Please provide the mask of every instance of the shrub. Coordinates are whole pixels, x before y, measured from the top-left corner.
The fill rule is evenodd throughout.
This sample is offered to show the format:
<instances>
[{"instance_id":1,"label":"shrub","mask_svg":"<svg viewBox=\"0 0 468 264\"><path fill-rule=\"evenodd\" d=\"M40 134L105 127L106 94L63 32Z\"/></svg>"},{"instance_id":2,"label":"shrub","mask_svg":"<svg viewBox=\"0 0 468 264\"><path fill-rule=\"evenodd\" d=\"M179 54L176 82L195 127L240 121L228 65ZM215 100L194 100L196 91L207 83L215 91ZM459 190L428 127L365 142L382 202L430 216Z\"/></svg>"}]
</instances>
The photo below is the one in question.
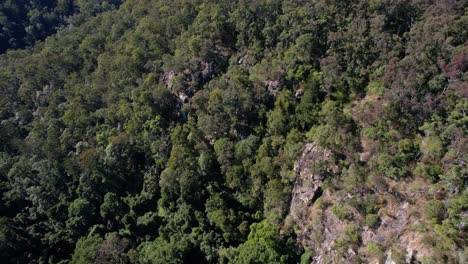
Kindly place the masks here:
<instances>
[{"instance_id":1,"label":"shrub","mask_svg":"<svg viewBox=\"0 0 468 264\"><path fill-rule=\"evenodd\" d=\"M444 151L443 147L443 143L439 137L435 136L429 136L425 138L424 138L420 146L421 152L423 153L424 157L430 160L438 160L443 155Z\"/></svg>"},{"instance_id":2,"label":"shrub","mask_svg":"<svg viewBox=\"0 0 468 264\"><path fill-rule=\"evenodd\" d=\"M377 226L379 222L379 216L376 214L367 214L365 220L365 225L372 228L378 227Z\"/></svg>"},{"instance_id":3,"label":"shrub","mask_svg":"<svg viewBox=\"0 0 468 264\"><path fill-rule=\"evenodd\" d=\"M343 220L351 220L353 219L353 215L351 211L346 206L340 205L333 205L331 209L333 213L338 219Z\"/></svg>"},{"instance_id":4,"label":"shrub","mask_svg":"<svg viewBox=\"0 0 468 264\"><path fill-rule=\"evenodd\" d=\"M369 83L366 88L366 93L369 95L376 95L380 96L384 94L385 88L383 82L379 80L377 80Z\"/></svg>"},{"instance_id":5,"label":"shrub","mask_svg":"<svg viewBox=\"0 0 468 264\"><path fill-rule=\"evenodd\" d=\"M90 263L94 262L99 246L103 240L98 234L91 234L85 237L81 237L76 244L76 247L72 256L71 264L81 264Z\"/></svg>"},{"instance_id":6,"label":"shrub","mask_svg":"<svg viewBox=\"0 0 468 264\"><path fill-rule=\"evenodd\" d=\"M346 236L347 242L348 240L351 244L356 245L361 241L361 237L359 231L359 227L360 226L352 224L354 225L347 225L344 231Z\"/></svg>"},{"instance_id":7,"label":"shrub","mask_svg":"<svg viewBox=\"0 0 468 264\"><path fill-rule=\"evenodd\" d=\"M428 202L428 203L425 207L424 211L427 219L433 222L438 223L442 223L440 222L444 219L445 213L445 208L444 204L440 201L436 200L433 200Z\"/></svg>"},{"instance_id":8,"label":"shrub","mask_svg":"<svg viewBox=\"0 0 468 264\"><path fill-rule=\"evenodd\" d=\"M363 214L373 214L377 213L381 206L381 205L378 200L378 199L375 195L371 194L372 195L367 195L367 196L358 200L358 204L356 208Z\"/></svg>"},{"instance_id":9,"label":"shrub","mask_svg":"<svg viewBox=\"0 0 468 264\"><path fill-rule=\"evenodd\" d=\"M432 182L435 182L439 180L440 176L443 172L441 166L432 164L419 164L414 168L414 173L420 175L426 179Z\"/></svg>"},{"instance_id":10,"label":"shrub","mask_svg":"<svg viewBox=\"0 0 468 264\"><path fill-rule=\"evenodd\" d=\"M378 161L377 159L378 167L379 171L386 176L393 179L402 178L407 175L409 171L407 166L404 165L399 163L398 159L388 154L385 153L378 156Z\"/></svg>"},{"instance_id":11,"label":"shrub","mask_svg":"<svg viewBox=\"0 0 468 264\"><path fill-rule=\"evenodd\" d=\"M307 264L311 263L311 251L310 249L306 249L304 253L301 256L301 262L299 263L303 264Z\"/></svg>"},{"instance_id":12,"label":"shrub","mask_svg":"<svg viewBox=\"0 0 468 264\"><path fill-rule=\"evenodd\" d=\"M391 260L395 263L406 263L406 250L400 247L396 247L391 249Z\"/></svg>"},{"instance_id":13,"label":"shrub","mask_svg":"<svg viewBox=\"0 0 468 264\"><path fill-rule=\"evenodd\" d=\"M356 249L359 245L361 241L361 237L359 231L359 226L354 224L350 224L352 225L347 225L344 229L344 233L342 237L336 240L335 243L334 247L337 249L343 249L349 247L355 248Z\"/></svg>"},{"instance_id":14,"label":"shrub","mask_svg":"<svg viewBox=\"0 0 468 264\"><path fill-rule=\"evenodd\" d=\"M382 246L376 243L372 242L370 242L366 247L367 251L372 255L377 257L382 258L384 254L384 251Z\"/></svg>"}]
</instances>

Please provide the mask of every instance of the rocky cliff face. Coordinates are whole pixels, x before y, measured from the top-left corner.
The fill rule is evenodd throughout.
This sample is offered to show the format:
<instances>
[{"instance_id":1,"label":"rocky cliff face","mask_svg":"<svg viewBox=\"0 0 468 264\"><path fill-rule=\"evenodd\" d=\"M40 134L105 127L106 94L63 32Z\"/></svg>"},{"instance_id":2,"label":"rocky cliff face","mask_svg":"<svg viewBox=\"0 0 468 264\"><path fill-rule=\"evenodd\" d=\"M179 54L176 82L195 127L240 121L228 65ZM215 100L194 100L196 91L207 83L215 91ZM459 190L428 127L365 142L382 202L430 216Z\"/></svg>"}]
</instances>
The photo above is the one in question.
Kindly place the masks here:
<instances>
[{"instance_id":1,"label":"rocky cliff face","mask_svg":"<svg viewBox=\"0 0 468 264\"><path fill-rule=\"evenodd\" d=\"M339 182L343 173L337 160L332 152L316 144L310 143L305 145L303 152L295 167L297 178L293 190L290 211L290 218L295 224L298 241L311 252L310 263L355 263L364 261L370 263L419 263L434 254L429 247L423 242L424 236L418 229L423 208L429 198L426 185L420 178L404 182L384 181L382 190L359 190L359 188L338 189L329 184L333 178ZM358 185L358 181L350 184Z\"/></svg>"}]
</instances>

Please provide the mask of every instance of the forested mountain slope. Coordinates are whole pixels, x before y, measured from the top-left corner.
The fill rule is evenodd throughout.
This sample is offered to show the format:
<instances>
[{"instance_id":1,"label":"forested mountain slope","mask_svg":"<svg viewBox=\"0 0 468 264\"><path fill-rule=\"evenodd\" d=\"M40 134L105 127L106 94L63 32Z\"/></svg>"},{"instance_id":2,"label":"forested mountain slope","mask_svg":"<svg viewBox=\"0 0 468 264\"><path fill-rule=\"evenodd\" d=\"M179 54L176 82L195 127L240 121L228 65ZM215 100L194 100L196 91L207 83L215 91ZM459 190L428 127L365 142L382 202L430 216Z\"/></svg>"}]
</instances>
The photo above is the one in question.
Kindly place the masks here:
<instances>
[{"instance_id":1,"label":"forested mountain slope","mask_svg":"<svg viewBox=\"0 0 468 264\"><path fill-rule=\"evenodd\" d=\"M33 46L36 41L40 41L52 34L59 28L69 24L76 26L87 20L90 17L98 13L113 9L119 6L123 0L2 0L0 3L0 54L9 49L15 49Z\"/></svg>"},{"instance_id":2,"label":"forested mountain slope","mask_svg":"<svg viewBox=\"0 0 468 264\"><path fill-rule=\"evenodd\" d=\"M55 25L67 25L41 42L24 40L18 47L36 44L27 50L10 50L0 56L0 258L3 263L351 263L382 262L462 263L467 261L467 172L468 18L466 1L392 0L258 0L254 1L196 0L127 0L119 6L120 1L96 1L98 9L81 10L71 23L61 20ZM0 24L11 33L0 35L1 48L18 48L4 41L14 35L22 39L25 33L6 25L29 24L15 21L19 17L1 15ZM50 15L61 17L58 4L87 5L95 2L81 1L28 1L55 7ZM56 30L41 33L42 39Z\"/></svg>"}]
</instances>

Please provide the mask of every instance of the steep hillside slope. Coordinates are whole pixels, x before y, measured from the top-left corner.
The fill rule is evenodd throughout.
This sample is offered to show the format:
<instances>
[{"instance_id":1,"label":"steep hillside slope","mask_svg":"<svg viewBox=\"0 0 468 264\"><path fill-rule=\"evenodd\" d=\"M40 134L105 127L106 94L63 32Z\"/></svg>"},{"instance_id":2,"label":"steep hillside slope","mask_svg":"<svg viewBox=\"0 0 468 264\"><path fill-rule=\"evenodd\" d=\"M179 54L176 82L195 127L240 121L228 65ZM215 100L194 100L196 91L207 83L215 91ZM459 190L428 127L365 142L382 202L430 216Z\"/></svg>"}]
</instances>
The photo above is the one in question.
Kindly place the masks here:
<instances>
[{"instance_id":1,"label":"steep hillside slope","mask_svg":"<svg viewBox=\"0 0 468 264\"><path fill-rule=\"evenodd\" d=\"M78 1L71 1L84 9L87 19L73 23L26 50L9 50L0 57L0 256L2 263L342 263L379 262L466 263L467 229L467 96L468 17L466 1L386 0L285 0L232 1L220 0L128 0L115 9L108 6L121 1ZM0 23L12 22L11 16L0 16ZM40 3L67 4L61 0Z\"/></svg>"},{"instance_id":2,"label":"steep hillside slope","mask_svg":"<svg viewBox=\"0 0 468 264\"><path fill-rule=\"evenodd\" d=\"M41 41L53 34L60 28L66 26L76 26L81 24L89 18L98 13L103 12L117 8L124 0L90 0L86 1L74 0L50 0L46 1L42 0L5 0L0 3L0 55L9 49L16 49L34 46L37 41Z\"/></svg>"},{"instance_id":3,"label":"steep hillside slope","mask_svg":"<svg viewBox=\"0 0 468 264\"><path fill-rule=\"evenodd\" d=\"M295 169L298 175L293 191L289 220L295 224L298 240L310 253L310 263L353 263L365 261L372 263L386 263L445 262L442 252L436 249L429 242L439 233L427 230L432 226L428 218L427 213L437 209L433 199L440 199L440 190L435 191L430 183L418 176L402 181L387 180L381 182L382 189L369 186L352 186L343 188L341 184L335 185L328 182L332 177L340 177L349 184L360 184L344 177L349 177L349 175L339 175L339 165L335 164L331 153L312 144L306 144L303 154ZM463 262L465 258L462 252L453 252L453 258Z\"/></svg>"}]
</instances>

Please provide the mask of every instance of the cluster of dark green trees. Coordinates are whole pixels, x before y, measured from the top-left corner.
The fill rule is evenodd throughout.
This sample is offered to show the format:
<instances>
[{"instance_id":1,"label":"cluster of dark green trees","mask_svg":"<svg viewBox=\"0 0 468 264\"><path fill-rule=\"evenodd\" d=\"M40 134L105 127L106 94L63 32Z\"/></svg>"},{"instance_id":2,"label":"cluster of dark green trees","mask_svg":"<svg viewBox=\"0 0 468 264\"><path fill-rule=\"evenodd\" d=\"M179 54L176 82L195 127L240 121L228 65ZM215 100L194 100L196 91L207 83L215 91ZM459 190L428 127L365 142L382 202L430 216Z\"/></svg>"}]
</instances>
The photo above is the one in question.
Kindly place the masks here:
<instances>
[{"instance_id":1,"label":"cluster of dark green trees","mask_svg":"<svg viewBox=\"0 0 468 264\"><path fill-rule=\"evenodd\" d=\"M332 180L338 188L358 189L371 196L386 179L402 180L420 175L444 194L442 201L434 200L434 210L430 211L434 248L439 248L445 260L457 259L457 251L466 246L466 213L468 202L466 157L468 120L466 116L468 15L466 1L340 0L264 0L248 1L200 0L128 0L120 5L120 1L3 1L0 5L0 50L33 46L28 49L7 51L0 58L0 260L10 263L297 263L304 250L294 242L294 229L283 226L295 177L292 168L305 142L314 142L334 151L346 173ZM362 140L369 142L375 155L365 162L359 159ZM356 179L350 186L342 186L345 177Z\"/></svg>"},{"instance_id":2,"label":"cluster of dark green trees","mask_svg":"<svg viewBox=\"0 0 468 264\"><path fill-rule=\"evenodd\" d=\"M4 53L7 49L15 49L33 46L36 41L40 41L49 35L55 33L57 29L66 25L71 25L76 26L98 13L114 9L120 5L123 0L2 0L0 3L0 53Z\"/></svg>"}]
</instances>

